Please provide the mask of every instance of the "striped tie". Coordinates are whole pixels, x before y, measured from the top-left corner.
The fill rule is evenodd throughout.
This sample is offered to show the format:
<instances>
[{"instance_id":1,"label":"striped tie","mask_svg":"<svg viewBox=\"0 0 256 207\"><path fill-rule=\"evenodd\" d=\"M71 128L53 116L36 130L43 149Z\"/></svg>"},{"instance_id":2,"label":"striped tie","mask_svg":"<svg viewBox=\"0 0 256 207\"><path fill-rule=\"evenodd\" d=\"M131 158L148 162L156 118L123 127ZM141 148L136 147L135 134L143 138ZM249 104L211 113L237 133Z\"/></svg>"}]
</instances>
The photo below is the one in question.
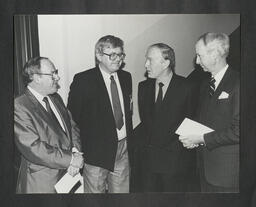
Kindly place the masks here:
<instances>
[{"instance_id":1,"label":"striped tie","mask_svg":"<svg viewBox=\"0 0 256 207\"><path fill-rule=\"evenodd\" d=\"M212 97L215 91L215 84L216 80L213 78L215 77L211 77L210 81L209 82L209 93L210 97Z\"/></svg>"}]
</instances>

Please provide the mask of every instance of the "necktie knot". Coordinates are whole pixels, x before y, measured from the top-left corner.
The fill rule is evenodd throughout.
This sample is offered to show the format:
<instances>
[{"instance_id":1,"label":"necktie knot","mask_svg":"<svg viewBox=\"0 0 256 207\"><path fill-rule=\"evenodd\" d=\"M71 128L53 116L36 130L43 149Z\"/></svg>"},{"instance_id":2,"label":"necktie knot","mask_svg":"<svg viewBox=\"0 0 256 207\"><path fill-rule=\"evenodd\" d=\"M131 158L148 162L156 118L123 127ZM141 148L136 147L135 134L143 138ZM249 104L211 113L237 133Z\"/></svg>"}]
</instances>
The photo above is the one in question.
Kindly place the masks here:
<instances>
[{"instance_id":1,"label":"necktie knot","mask_svg":"<svg viewBox=\"0 0 256 207\"><path fill-rule=\"evenodd\" d=\"M214 77L211 77L210 82L210 84L215 84L216 81Z\"/></svg>"},{"instance_id":2,"label":"necktie knot","mask_svg":"<svg viewBox=\"0 0 256 207\"><path fill-rule=\"evenodd\" d=\"M111 74L110 79L111 81L115 81L113 74L112 76Z\"/></svg>"},{"instance_id":3,"label":"necktie knot","mask_svg":"<svg viewBox=\"0 0 256 207\"><path fill-rule=\"evenodd\" d=\"M49 101L47 97L44 97L43 100L43 102L47 103L45 104L48 105L49 103Z\"/></svg>"},{"instance_id":4,"label":"necktie knot","mask_svg":"<svg viewBox=\"0 0 256 207\"><path fill-rule=\"evenodd\" d=\"M165 85L161 82L158 83L159 87L160 88L161 88Z\"/></svg>"}]
</instances>

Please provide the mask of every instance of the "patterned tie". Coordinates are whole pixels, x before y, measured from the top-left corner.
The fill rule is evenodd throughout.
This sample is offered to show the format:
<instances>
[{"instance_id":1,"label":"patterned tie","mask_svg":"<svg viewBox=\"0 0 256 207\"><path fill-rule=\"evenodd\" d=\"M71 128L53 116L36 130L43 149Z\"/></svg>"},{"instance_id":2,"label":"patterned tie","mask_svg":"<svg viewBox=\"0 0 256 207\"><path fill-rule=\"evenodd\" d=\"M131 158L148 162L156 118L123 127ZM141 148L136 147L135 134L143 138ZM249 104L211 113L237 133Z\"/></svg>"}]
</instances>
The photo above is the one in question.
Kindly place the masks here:
<instances>
[{"instance_id":1,"label":"patterned tie","mask_svg":"<svg viewBox=\"0 0 256 207\"><path fill-rule=\"evenodd\" d=\"M47 97L44 97L43 100L45 102L47 111L49 113L53 120L55 120L59 125L60 126L61 126L56 116L50 106L50 105L49 101Z\"/></svg>"},{"instance_id":2,"label":"patterned tie","mask_svg":"<svg viewBox=\"0 0 256 207\"><path fill-rule=\"evenodd\" d=\"M123 115L121 107L121 105L118 92L117 86L113 76L110 77L111 82L110 86L111 90L112 101L113 107L114 116L116 125L116 129L117 128L120 130L124 124L123 119Z\"/></svg>"},{"instance_id":3,"label":"patterned tie","mask_svg":"<svg viewBox=\"0 0 256 207\"><path fill-rule=\"evenodd\" d=\"M210 81L209 82L209 93L210 97L212 97L215 91L215 84L216 80L213 78L215 77L211 77Z\"/></svg>"},{"instance_id":4,"label":"patterned tie","mask_svg":"<svg viewBox=\"0 0 256 207\"><path fill-rule=\"evenodd\" d=\"M163 92L162 87L165 85L161 82L157 83L159 84L159 89L157 99L155 104L156 110L156 112L158 112L161 106L163 97Z\"/></svg>"}]
</instances>

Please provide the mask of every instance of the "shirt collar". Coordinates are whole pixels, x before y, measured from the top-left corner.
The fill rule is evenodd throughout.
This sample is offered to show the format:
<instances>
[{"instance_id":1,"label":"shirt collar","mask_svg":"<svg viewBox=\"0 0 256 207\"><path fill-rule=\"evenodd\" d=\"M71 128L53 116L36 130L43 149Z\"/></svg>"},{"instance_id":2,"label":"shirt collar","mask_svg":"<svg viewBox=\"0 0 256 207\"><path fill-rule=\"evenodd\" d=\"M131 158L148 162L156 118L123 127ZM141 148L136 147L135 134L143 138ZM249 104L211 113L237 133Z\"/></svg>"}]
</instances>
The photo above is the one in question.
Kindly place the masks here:
<instances>
[{"instance_id":1,"label":"shirt collar","mask_svg":"<svg viewBox=\"0 0 256 207\"><path fill-rule=\"evenodd\" d=\"M160 78L156 80L156 82L158 85L161 81L164 85L164 86L168 86L172 78L173 74L173 72L170 72L168 76L165 76Z\"/></svg>"},{"instance_id":2,"label":"shirt collar","mask_svg":"<svg viewBox=\"0 0 256 207\"><path fill-rule=\"evenodd\" d=\"M214 79L219 82L220 82L224 75L229 65L227 63L227 65L216 74L215 73Z\"/></svg>"},{"instance_id":3,"label":"shirt collar","mask_svg":"<svg viewBox=\"0 0 256 207\"><path fill-rule=\"evenodd\" d=\"M99 68L104 79L106 80L110 80L110 77L113 76L114 78L115 79L116 79L117 73L118 72L111 73L111 74L106 72L106 71L101 68L99 64Z\"/></svg>"}]
</instances>

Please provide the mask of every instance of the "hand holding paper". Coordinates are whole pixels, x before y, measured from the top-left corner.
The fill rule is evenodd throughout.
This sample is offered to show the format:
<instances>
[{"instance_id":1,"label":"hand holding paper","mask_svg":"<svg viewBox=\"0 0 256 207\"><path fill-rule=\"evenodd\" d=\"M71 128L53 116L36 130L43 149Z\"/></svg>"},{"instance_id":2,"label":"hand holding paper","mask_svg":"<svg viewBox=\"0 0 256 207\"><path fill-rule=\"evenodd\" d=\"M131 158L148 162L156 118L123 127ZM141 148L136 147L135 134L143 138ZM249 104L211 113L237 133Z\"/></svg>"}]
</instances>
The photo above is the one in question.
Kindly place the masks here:
<instances>
[{"instance_id":1,"label":"hand holding paper","mask_svg":"<svg viewBox=\"0 0 256 207\"><path fill-rule=\"evenodd\" d=\"M77 175L73 177L67 173L57 182L59 183L56 183L55 188L57 193L83 193L83 177L79 174L81 173L75 174Z\"/></svg>"},{"instance_id":2,"label":"hand holding paper","mask_svg":"<svg viewBox=\"0 0 256 207\"><path fill-rule=\"evenodd\" d=\"M207 133L214 131L214 130L208 127L190 119L187 118L186 117L176 131L176 134L180 135L178 139L182 142L183 146L189 149L191 149L197 147L201 144L204 144L204 140L203 136L206 132Z\"/></svg>"},{"instance_id":3,"label":"hand holding paper","mask_svg":"<svg viewBox=\"0 0 256 207\"><path fill-rule=\"evenodd\" d=\"M180 135L179 138L180 141L182 142L183 146L189 149L191 149L199 146L199 145L204 143L203 135L188 135L184 136Z\"/></svg>"}]
</instances>

